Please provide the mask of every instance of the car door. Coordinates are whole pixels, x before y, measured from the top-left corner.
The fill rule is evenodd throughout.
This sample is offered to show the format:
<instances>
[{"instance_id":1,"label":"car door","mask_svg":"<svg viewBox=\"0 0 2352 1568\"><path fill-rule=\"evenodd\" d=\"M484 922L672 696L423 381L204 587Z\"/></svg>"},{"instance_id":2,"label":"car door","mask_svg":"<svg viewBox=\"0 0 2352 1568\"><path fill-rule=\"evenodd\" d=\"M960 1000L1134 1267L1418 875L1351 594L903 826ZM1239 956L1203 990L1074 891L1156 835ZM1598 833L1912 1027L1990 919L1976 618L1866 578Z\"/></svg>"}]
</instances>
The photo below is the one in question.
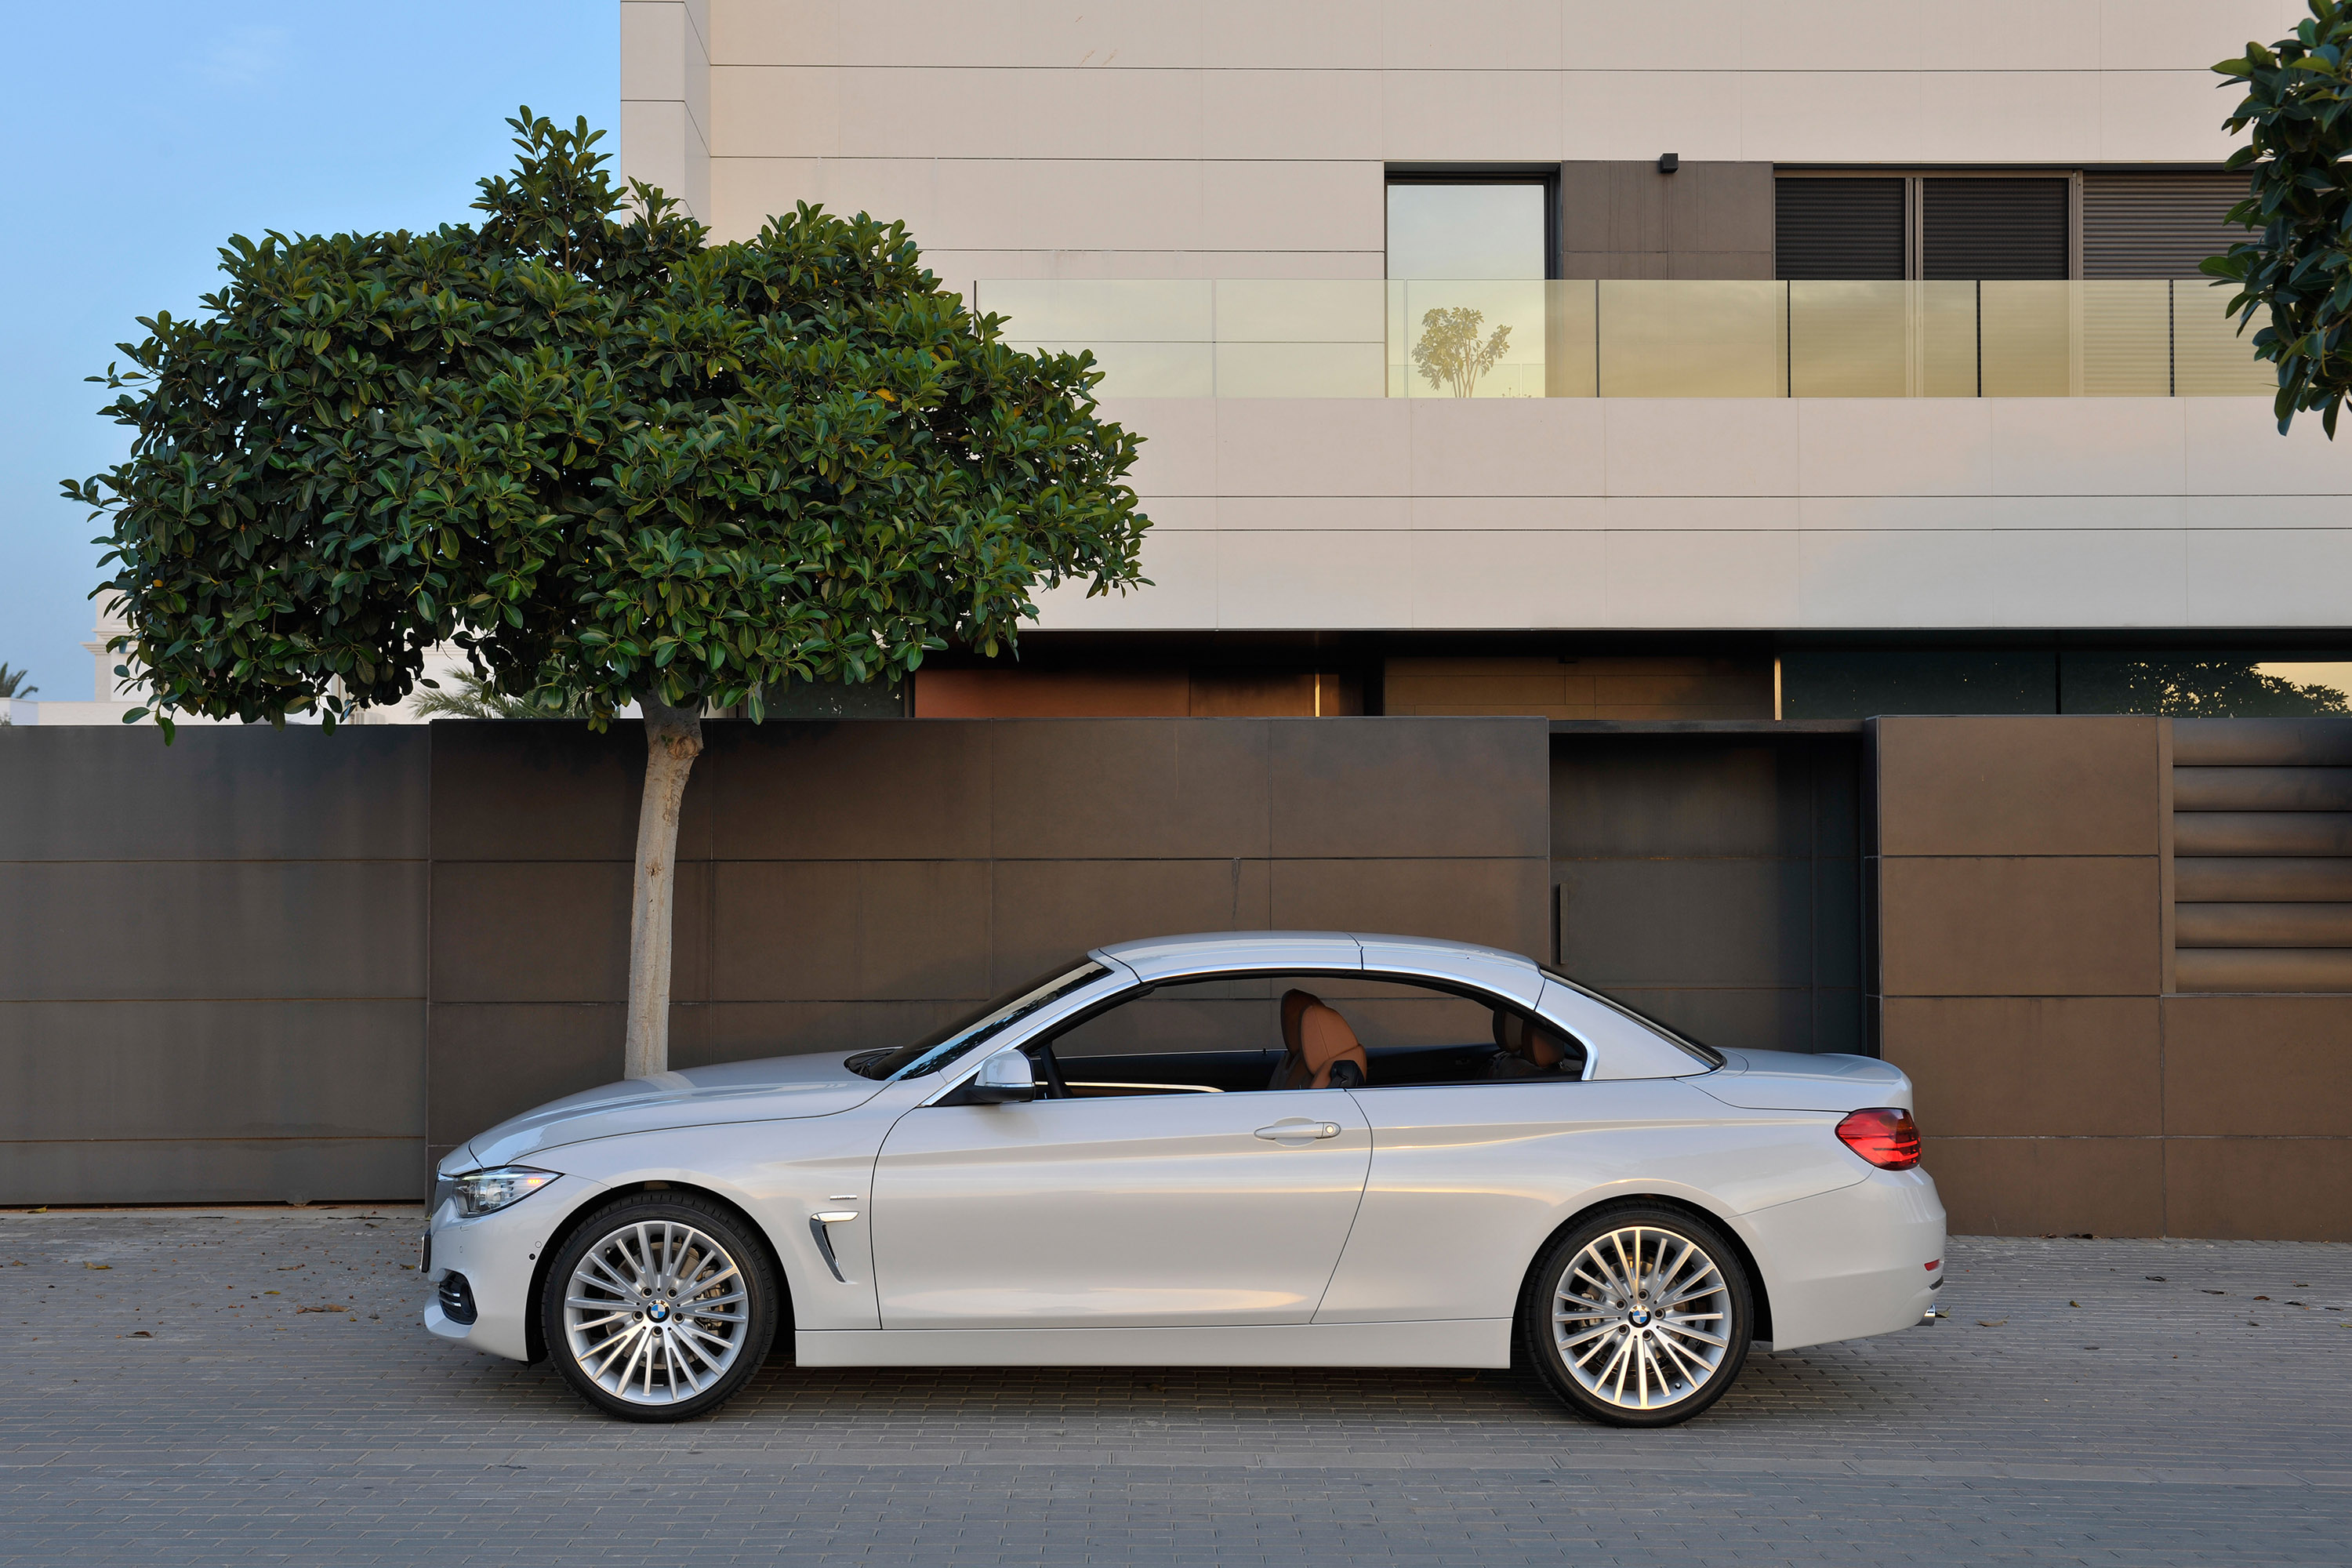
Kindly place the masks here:
<instances>
[{"instance_id":1,"label":"car door","mask_svg":"<svg viewBox=\"0 0 2352 1568\"><path fill-rule=\"evenodd\" d=\"M1306 1323L1314 1316L1348 1237L1369 1172L1371 1134L1362 1111L1344 1091L1166 1094L917 1108L895 1123L879 1152L872 1191L874 1265L884 1329L1179 1326Z\"/></svg>"}]
</instances>

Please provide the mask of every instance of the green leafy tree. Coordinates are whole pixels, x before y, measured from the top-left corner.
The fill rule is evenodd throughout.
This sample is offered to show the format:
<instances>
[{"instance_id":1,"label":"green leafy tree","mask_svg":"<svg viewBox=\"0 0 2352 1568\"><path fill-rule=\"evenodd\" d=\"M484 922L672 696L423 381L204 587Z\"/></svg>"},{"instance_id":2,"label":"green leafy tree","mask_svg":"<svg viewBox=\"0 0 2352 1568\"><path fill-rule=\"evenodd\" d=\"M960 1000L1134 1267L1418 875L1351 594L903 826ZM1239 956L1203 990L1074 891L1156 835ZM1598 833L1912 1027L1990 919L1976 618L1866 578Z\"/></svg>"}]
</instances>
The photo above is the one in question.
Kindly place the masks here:
<instances>
[{"instance_id":1,"label":"green leafy tree","mask_svg":"<svg viewBox=\"0 0 2352 1568\"><path fill-rule=\"evenodd\" d=\"M1433 388L1448 389L1457 397L1471 397L1478 380L1507 353L1510 325L1498 325L1482 343L1483 311L1469 307L1434 308L1423 313L1421 333L1411 353L1415 364Z\"/></svg>"},{"instance_id":2,"label":"green leafy tree","mask_svg":"<svg viewBox=\"0 0 2352 1568\"><path fill-rule=\"evenodd\" d=\"M0 662L0 699L24 698L31 695L39 689L25 682L29 672L26 669L13 668L4 662Z\"/></svg>"},{"instance_id":3,"label":"green leafy tree","mask_svg":"<svg viewBox=\"0 0 2352 1568\"><path fill-rule=\"evenodd\" d=\"M2229 131L2251 133L2226 166L2249 173L2250 194L2230 210L2229 219L2254 230L2257 236L2201 264L2202 271L2238 286L2227 308L2242 317L2241 331L2263 311L2268 320L2252 338L2255 354L2279 366L2274 410L2283 434L2297 411L2316 409L2331 439L2352 377L2352 188L2338 170L2352 142L2352 7L2329 0L2307 0L2310 14L2292 37L2267 47L2249 42L2244 56L2221 61L2212 68L2243 85L2244 97L2224 122Z\"/></svg>"},{"instance_id":4,"label":"green leafy tree","mask_svg":"<svg viewBox=\"0 0 2352 1568\"><path fill-rule=\"evenodd\" d=\"M2252 658L2223 657L2117 660L2103 668L2078 699L2070 680L2070 709L2080 700L2081 710L2230 718L2341 715L2352 711L2345 691L2324 684L2298 682L2262 671Z\"/></svg>"},{"instance_id":5,"label":"green leafy tree","mask_svg":"<svg viewBox=\"0 0 2352 1568\"><path fill-rule=\"evenodd\" d=\"M166 732L177 714L278 723L296 712L334 721L410 695L428 647L453 642L490 689L550 712L575 707L599 730L632 700L644 712L647 753L633 907L626 1071L639 1077L666 1068L671 899L678 808L708 708L740 707L753 720L793 681L898 679L951 642L995 653L1034 612L1034 591L1080 579L1097 595L1137 585L1143 519L1127 482L1139 439L1098 416L1090 355L1019 353L926 270L903 226L801 205L745 241L719 245L656 189L614 184L584 120L567 132L523 109L515 173L480 182L479 222L430 232L233 238L220 255L228 282L188 321L159 313L103 380L122 394L105 412L134 433L127 461L65 490L111 520L105 592L131 630L115 642Z\"/></svg>"},{"instance_id":6,"label":"green leafy tree","mask_svg":"<svg viewBox=\"0 0 2352 1568\"><path fill-rule=\"evenodd\" d=\"M415 698L411 710L419 716L483 719L521 719L573 718L581 716L577 705L555 710L547 709L530 698L502 695L483 676L467 670L456 675L450 687L435 686Z\"/></svg>"}]
</instances>

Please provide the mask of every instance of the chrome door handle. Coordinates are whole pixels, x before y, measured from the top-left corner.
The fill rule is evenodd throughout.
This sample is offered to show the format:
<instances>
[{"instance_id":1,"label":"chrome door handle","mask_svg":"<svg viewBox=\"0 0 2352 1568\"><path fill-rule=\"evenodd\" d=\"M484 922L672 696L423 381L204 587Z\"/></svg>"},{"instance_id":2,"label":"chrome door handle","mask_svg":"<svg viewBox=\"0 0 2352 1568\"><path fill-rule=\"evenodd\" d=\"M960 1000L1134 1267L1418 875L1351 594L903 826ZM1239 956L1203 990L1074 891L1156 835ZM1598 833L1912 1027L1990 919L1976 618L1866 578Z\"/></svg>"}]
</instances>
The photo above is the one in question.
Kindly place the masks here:
<instances>
[{"instance_id":1,"label":"chrome door handle","mask_svg":"<svg viewBox=\"0 0 2352 1568\"><path fill-rule=\"evenodd\" d=\"M1300 1121L1278 1123L1255 1130L1255 1136L1260 1139L1276 1142L1297 1142L1329 1139L1339 1135L1341 1129L1339 1124L1331 1122L1312 1122Z\"/></svg>"}]
</instances>

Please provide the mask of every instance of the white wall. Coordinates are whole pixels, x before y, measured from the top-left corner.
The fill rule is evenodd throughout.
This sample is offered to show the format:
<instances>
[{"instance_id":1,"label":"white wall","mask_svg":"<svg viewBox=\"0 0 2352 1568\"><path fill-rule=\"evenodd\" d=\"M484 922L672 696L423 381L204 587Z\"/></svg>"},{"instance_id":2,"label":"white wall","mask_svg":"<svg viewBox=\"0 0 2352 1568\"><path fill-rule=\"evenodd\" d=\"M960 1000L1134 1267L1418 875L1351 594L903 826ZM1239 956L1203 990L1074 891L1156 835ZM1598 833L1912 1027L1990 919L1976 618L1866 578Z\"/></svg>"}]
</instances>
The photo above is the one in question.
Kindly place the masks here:
<instances>
[{"instance_id":1,"label":"white wall","mask_svg":"<svg viewBox=\"0 0 2352 1568\"><path fill-rule=\"evenodd\" d=\"M1075 588L1047 597L1044 625L1055 628L1730 628L2332 626L2345 624L2352 560L2352 457L2306 417L2282 441L2262 399L1517 400L1383 399L1113 401L1106 412L1150 436L1135 480L1155 525L1145 548L1149 592L1089 601Z\"/></svg>"},{"instance_id":2,"label":"white wall","mask_svg":"<svg viewBox=\"0 0 2352 1568\"><path fill-rule=\"evenodd\" d=\"M1775 0L1711 7L1585 0L707 0L710 219L721 237L740 237L799 198L906 219L941 276L1381 277L1382 170L1387 162L1654 158L1898 163L2218 162L2230 149L2218 123L2232 100L2207 68L2252 37L2277 38L2304 13L2295 0ZM660 43L625 37L624 99L642 103L671 75L677 26L631 24ZM627 0L624 13L679 12L687 6Z\"/></svg>"}]
</instances>

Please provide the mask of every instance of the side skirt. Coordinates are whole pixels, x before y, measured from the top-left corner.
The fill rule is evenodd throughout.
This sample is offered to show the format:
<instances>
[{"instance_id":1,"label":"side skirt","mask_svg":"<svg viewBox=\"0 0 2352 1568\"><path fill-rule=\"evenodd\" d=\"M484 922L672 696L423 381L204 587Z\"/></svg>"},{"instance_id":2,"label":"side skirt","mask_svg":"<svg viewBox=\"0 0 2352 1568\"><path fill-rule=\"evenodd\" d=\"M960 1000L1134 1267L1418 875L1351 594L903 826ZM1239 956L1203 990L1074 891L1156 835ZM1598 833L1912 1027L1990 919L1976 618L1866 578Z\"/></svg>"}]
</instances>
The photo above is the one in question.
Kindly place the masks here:
<instances>
[{"instance_id":1,"label":"side skirt","mask_svg":"<svg viewBox=\"0 0 2352 1568\"><path fill-rule=\"evenodd\" d=\"M795 1333L796 1361L801 1366L1292 1366L1505 1368L1511 1363L1509 1319L1437 1321L1128 1328L858 1330L802 1331Z\"/></svg>"}]
</instances>

